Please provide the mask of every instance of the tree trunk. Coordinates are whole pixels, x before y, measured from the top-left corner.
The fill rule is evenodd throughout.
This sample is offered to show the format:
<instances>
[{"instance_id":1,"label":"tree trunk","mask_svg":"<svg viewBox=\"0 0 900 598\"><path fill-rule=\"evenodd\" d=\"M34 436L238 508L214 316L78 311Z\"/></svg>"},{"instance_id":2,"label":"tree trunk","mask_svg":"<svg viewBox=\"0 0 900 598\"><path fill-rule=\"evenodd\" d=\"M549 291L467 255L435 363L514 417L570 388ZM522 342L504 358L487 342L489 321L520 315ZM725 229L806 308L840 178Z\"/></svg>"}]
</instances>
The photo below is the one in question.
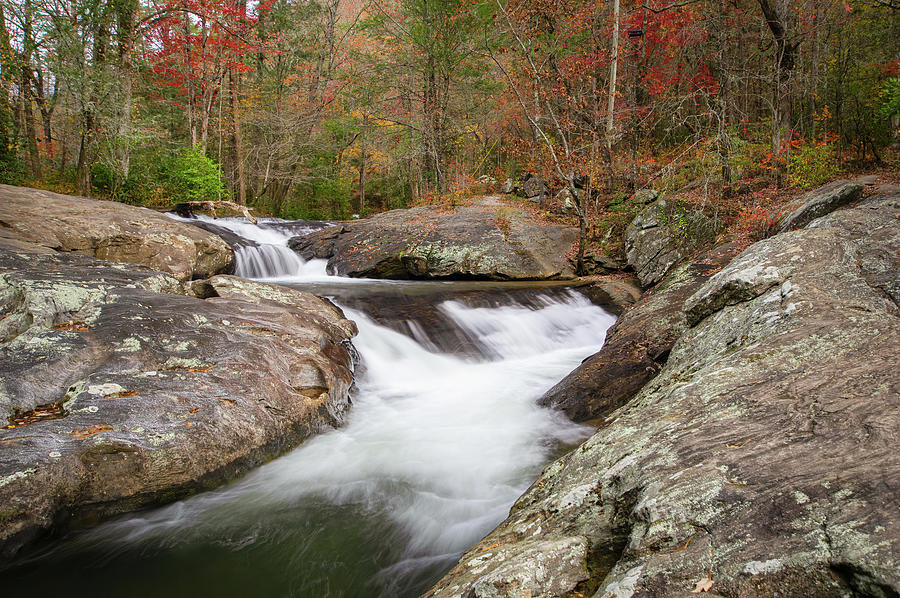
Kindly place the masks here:
<instances>
[{"instance_id":1,"label":"tree trunk","mask_svg":"<svg viewBox=\"0 0 900 598\"><path fill-rule=\"evenodd\" d=\"M229 129L230 141L229 145L230 161L232 165L232 178L235 196L239 204L245 205L247 201L246 193L247 185L244 167L241 132L237 106L238 102L237 98L241 81L240 74L235 73L233 69L229 69Z\"/></svg>"},{"instance_id":2,"label":"tree trunk","mask_svg":"<svg viewBox=\"0 0 900 598\"><path fill-rule=\"evenodd\" d=\"M33 105L33 88L31 84L32 74L31 60L34 47L32 24L33 10L31 0L24 0L23 51L21 65L20 93L22 98L26 142L29 158L30 175L35 179L40 179L42 176L40 158L37 143Z\"/></svg>"},{"instance_id":3,"label":"tree trunk","mask_svg":"<svg viewBox=\"0 0 900 598\"><path fill-rule=\"evenodd\" d=\"M30 66L23 65L22 69L21 86L22 101L25 127L25 141L29 158L29 173L32 178L37 180L42 178L42 172L40 159L36 136L36 131L34 115L33 96L30 80Z\"/></svg>"},{"instance_id":4,"label":"tree trunk","mask_svg":"<svg viewBox=\"0 0 900 598\"><path fill-rule=\"evenodd\" d=\"M363 130L361 138L361 151L359 173L359 199L358 212L361 217L363 215L365 204L365 188L367 171L367 138L368 114L366 113L363 119Z\"/></svg>"},{"instance_id":5,"label":"tree trunk","mask_svg":"<svg viewBox=\"0 0 900 598\"><path fill-rule=\"evenodd\" d=\"M89 160L88 155L93 127L93 117L92 113L88 112L84 114L83 129L81 133L76 169L76 184L78 194L86 197L90 197L91 189Z\"/></svg>"},{"instance_id":6,"label":"tree trunk","mask_svg":"<svg viewBox=\"0 0 900 598\"><path fill-rule=\"evenodd\" d=\"M608 171L608 188L611 193L615 188L614 171L612 160L612 150L614 131L614 117L618 61L619 30L620 22L620 0L613 0L613 32L611 42L611 58L607 113L605 155Z\"/></svg>"},{"instance_id":7,"label":"tree trunk","mask_svg":"<svg viewBox=\"0 0 900 598\"><path fill-rule=\"evenodd\" d=\"M758 0L760 6L775 43L773 115L772 144L772 152L776 157L776 184L779 188L785 185L793 119L792 108L793 104L792 83L799 41L791 41L785 20L788 11L783 7L779 8L772 4L772 0Z\"/></svg>"},{"instance_id":8,"label":"tree trunk","mask_svg":"<svg viewBox=\"0 0 900 598\"><path fill-rule=\"evenodd\" d=\"M132 129L131 115L133 100L133 74L132 53L136 36L134 19L137 8L137 0L119 0L115 5L117 21L117 42L118 76L120 83L120 108L117 115L116 132L118 141L115 147L115 156L119 172L116 173L116 179L124 181L130 174L130 140Z\"/></svg>"}]
</instances>

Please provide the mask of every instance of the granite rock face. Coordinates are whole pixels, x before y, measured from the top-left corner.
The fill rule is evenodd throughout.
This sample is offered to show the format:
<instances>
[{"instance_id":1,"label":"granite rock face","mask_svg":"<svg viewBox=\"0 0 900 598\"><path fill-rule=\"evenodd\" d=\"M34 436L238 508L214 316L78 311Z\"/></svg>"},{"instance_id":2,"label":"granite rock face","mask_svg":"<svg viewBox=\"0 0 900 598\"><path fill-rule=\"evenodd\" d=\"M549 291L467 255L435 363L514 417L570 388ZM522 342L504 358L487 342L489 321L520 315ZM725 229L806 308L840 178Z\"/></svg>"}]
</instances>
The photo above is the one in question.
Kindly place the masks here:
<instances>
[{"instance_id":1,"label":"granite rock face","mask_svg":"<svg viewBox=\"0 0 900 598\"><path fill-rule=\"evenodd\" d=\"M180 280L203 278L228 271L233 265L233 252L226 242L214 234L174 220L151 210L114 202L64 195L28 188L0 185L0 230L7 229L7 236L62 252L76 252L105 260L141 264L169 274Z\"/></svg>"},{"instance_id":2,"label":"granite rock face","mask_svg":"<svg viewBox=\"0 0 900 598\"><path fill-rule=\"evenodd\" d=\"M578 231L575 227L541 224L533 221L527 212L486 197L473 207L458 207L449 211L431 206L385 212L369 218L340 225L292 239L289 245L305 259L328 259L329 272L344 276L395 279L438 279L537 280L571 278L575 275L566 255L577 239Z\"/></svg>"},{"instance_id":3,"label":"granite rock face","mask_svg":"<svg viewBox=\"0 0 900 598\"><path fill-rule=\"evenodd\" d=\"M688 327L687 318L682 310L682 304L713 274L729 262L738 251L734 244L721 246L673 270L652 292L647 294L625 312L608 331L603 347L541 397L538 404L560 410L575 421L586 421L605 417L634 397L641 388L660 371L676 341Z\"/></svg>"},{"instance_id":4,"label":"granite rock face","mask_svg":"<svg viewBox=\"0 0 900 598\"><path fill-rule=\"evenodd\" d=\"M862 198L864 187L863 182L852 182L845 180L838 180L811 191L797 198L784 210L785 214L780 218L776 227L777 231L781 232L804 227L812 221L850 203L854 203Z\"/></svg>"},{"instance_id":5,"label":"granite rock face","mask_svg":"<svg viewBox=\"0 0 900 598\"><path fill-rule=\"evenodd\" d=\"M642 285L646 288L660 282L669 271L714 234L716 226L701 211L681 208L661 199L652 203L641 212L626 229L625 238L625 247L627 262L634 270Z\"/></svg>"},{"instance_id":6,"label":"granite rock face","mask_svg":"<svg viewBox=\"0 0 900 598\"><path fill-rule=\"evenodd\" d=\"M49 532L89 524L114 515L170 501L221 484L297 445L310 435L339 424L348 405L353 366L349 341L356 329L333 304L305 292L219 275L205 282L207 300L183 295L183 282L146 267L103 262L79 254L49 252L21 242L15 250L0 245L0 489L0 553L11 554Z\"/></svg>"},{"instance_id":7,"label":"granite rock face","mask_svg":"<svg viewBox=\"0 0 900 598\"><path fill-rule=\"evenodd\" d=\"M682 596L707 587L710 595L743 598L763 596L880 597L900 595L900 517L900 453L896 445L900 423L900 311L897 292L900 275L900 197L874 197L854 209L836 212L801 230L787 232L754 244L696 290L683 304L688 327L676 342L664 367L587 442L550 466L512 508L509 518L466 554L427 596L592 596L596 598ZM544 558L540 575L506 565L531 555L537 545L557 547Z\"/></svg>"}]
</instances>

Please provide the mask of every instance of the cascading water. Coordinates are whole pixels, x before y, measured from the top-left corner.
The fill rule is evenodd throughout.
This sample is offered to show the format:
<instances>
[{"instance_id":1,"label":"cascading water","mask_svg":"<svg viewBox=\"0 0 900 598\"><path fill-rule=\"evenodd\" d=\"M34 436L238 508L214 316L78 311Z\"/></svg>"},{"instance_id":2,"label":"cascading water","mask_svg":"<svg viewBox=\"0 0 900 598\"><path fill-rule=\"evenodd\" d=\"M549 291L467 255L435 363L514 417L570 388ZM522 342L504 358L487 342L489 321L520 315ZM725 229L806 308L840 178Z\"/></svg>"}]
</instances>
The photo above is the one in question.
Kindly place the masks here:
<instances>
[{"instance_id":1,"label":"cascading water","mask_svg":"<svg viewBox=\"0 0 900 598\"><path fill-rule=\"evenodd\" d=\"M307 263L286 245L291 237L305 235L331 224L326 222L300 221L289 221L276 218L260 218L256 226L242 218L219 218L215 219L202 215L198 215L192 218L185 218L169 213L170 217L179 221L202 225L206 229L218 233L223 229L239 237L231 244L235 254L235 275L247 278L263 280L281 280L292 279L305 280L325 277L325 260L311 260Z\"/></svg>"},{"instance_id":2,"label":"cascading water","mask_svg":"<svg viewBox=\"0 0 900 598\"><path fill-rule=\"evenodd\" d=\"M614 318L573 290L529 291L527 302L494 292L490 300L473 301L446 283L425 283L432 295L431 317L442 319L442 327L472 341L453 353L441 352L424 316L398 331L374 322L375 311L390 310L393 302L358 300L345 312L360 325L354 343L362 359L351 410L343 428L321 435L227 487L145 513L110 522L74 538L34 565L53 559L54 578L27 580L33 595L65 589L69 596L84 567L93 567L114 595L151 596L359 596L415 596L425 590L465 550L503 519L511 505L558 449L584 438L588 430L536 405L536 398L598 348ZM322 269L304 279L303 269L282 275L287 282L320 281ZM246 231L228 221L228 230L260 240L271 232ZM275 279L277 265L256 272L260 278ZM401 293L417 283L390 283L394 293ZM344 284L358 296L366 287ZM245 267L245 252L238 252L239 267Z\"/></svg>"}]
</instances>

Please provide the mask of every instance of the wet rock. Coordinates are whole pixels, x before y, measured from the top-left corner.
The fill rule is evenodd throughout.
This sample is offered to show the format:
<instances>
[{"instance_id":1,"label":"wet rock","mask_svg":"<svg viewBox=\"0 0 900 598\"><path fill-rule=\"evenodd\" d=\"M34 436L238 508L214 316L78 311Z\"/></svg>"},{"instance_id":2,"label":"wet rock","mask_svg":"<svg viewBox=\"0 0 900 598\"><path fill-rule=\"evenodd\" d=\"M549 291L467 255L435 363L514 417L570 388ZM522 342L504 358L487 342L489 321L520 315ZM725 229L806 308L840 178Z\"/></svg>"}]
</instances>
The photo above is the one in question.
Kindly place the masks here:
<instances>
[{"instance_id":1,"label":"wet rock","mask_svg":"<svg viewBox=\"0 0 900 598\"><path fill-rule=\"evenodd\" d=\"M232 249L248 247L257 247L260 245L251 239L244 238L228 229L210 222L194 219L187 223L212 233L224 240Z\"/></svg>"},{"instance_id":2,"label":"wet rock","mask_svg":"<svg viewBox=\"0 0 900 598\"><path fill-rule=\"evenodd\" d=\"M75 254L0 250L0 423L13 425L40 406L52 405L65 416L0 430L0 553L10 554L50 531L88 524L114 515L175 500L225 482L291 448L310 435L342 423L353 371L348 341L356 329L332 303L301 291L219 275L205 282L207 301L183 295L181 281L149 268L105 262Z\"/></svg>"},{"instance_id":3,"label":"wet rock","mask_svg":"<svg viewBox=\"0 0 900 598\"><path fill-rule=\"evenodd\" d=\"M227 271L233 264L233 253L228 244L215 235L169 218L151 210L118 203L64 195L28 188L0 185L0 226L8 230L12 238L64 252L76 252L105 260L142 264L170 274L180 280L203 278Z\"/></svg>"},{"instance_id":4,"label":"wet rock","mask_svg":"<svg viewBox=\"0 0 900 598\"><path fill-rule=\"evenodd\" d=\"M626 263L618 257L614 257L602 252L596 253L590 251L586 251L583 259L584 263L584 275L604 274L608 274L620 271L626 266Z\"/></svg>"},{"instance_id":5,"label":"wet rock","mask_svg":"<svg viewBox=\"0 0 900 598\"><path fill-rule=\"evenodd\" d=\"M737 245L729 244L721 246L674 270L657 287L624 313L608 331L603 347L541 397L538 404L561 410L572 420L585 421L604 417L634 397L641 388L659 372L665 362L674 343L689 326L682 308L684 301L696 292L710 276L730 261L738 252Z\"/></svg>"},{"instance_id":6,"label":"wet rock","mask_svg":"<svg viewBox=\"0 0 900 598\"><path fill-rule=\"evenodd\" d=\"M565 255L577 238L577 228L558 225L545 225L534 222L526 211L505 204L494 198L486 198L474 206L446 210L434 207L423 207L392 211L291 239L290 246L304 258L328 258L328 271L343 276L397 279L420 278L471 278L497 280L542 280L574 277L573 270Z\"/></svg>"},{"instance_id":7,"label":"wet rock","mask_svg":"<svg viewBox=\"0 0 900 598\"><path fill-rule=\"evenodd\" d=\"M900 425L900 369L896 368L900 338L900 310L890 292L900 275L900 211L896 196L876 198L855 209L836 212L815 227L784 233L757 243L703 285L684 303L695 325L684 332L660 373L584 444L550 466L514 506L508 519L466 554L429 595L434 597L469 596L472 588L530 550L534 543L582 536L589 543L585 560L546 571L544 580L568 578L586 570L591 576L575 591L597 597L687 595L706 579L713 595L747 598L759 596L895 596L900 594L900 521L897 517L897 497L900 493L900 453L896 449L896 431ZM546 580L529 588L534 596L564 596ZM891 271L892 286L873 284ZM494 596L518 596L522 594L499 589Z\"/></svg>"},{"instance_id":8,"label":"wet rock","mask_svg":"<svg viewBox=\"0 0 900 598\"><path fill-rule=\"evenodd\" d=\"M616 315L620 315L640 300L642 293L637 280L632 277L609 277L581 286L578 290L596 304L604 307Z\"/></svg>"},{"instance_id":9,"label":"wet rock","mask_svg":"<svg viewBox=\"0 0 900 598\"><path fill-rule=\"evenodd\" d=\"M860 182L852 182L845 180L838 180L811 191L799 197L790 203L783 211L786 214L779 219L776 230L780 232L804 227L816 218L823 216L841 207L859 200L862 196L864 185Z\"/></svg>"},{"instance_id":10,"label":"wet rock","mask_svg":"<svg viewBox=\"0 0 900 598\"><path fill-rule=\"evenodd\" d=\"M703 243L712 238L717 227L715 223L710 220L700 211L682 208L664 200L658 200L651 204L640 213L625 230L625 245L627 264L633 268L643 287L648 287L660 281L672 268Z\"/></svg>"}]
</instances>

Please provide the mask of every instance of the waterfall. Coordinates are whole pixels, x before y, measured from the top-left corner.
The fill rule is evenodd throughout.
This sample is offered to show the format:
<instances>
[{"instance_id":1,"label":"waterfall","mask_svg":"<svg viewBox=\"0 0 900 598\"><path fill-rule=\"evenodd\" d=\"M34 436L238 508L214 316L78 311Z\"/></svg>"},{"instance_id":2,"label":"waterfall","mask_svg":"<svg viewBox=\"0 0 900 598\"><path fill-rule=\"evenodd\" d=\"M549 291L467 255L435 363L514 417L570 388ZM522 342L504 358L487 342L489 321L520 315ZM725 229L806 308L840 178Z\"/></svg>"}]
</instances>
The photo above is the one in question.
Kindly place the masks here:
<instances>
[{"instance_id":1,"label":"waterfall","mask_svg":"<svg viewBox=\"0 0 900 598\"><path fill-rule=\"evenodd\" d=\"M295 236L301 236L332 225L328 222L308 221L291 221L274 218L259 218L257 226L242 218L218 218L214 219L204 215L197 215L192 218L185 218L169 213L169 217L184 222L194 224L224 237L230 243L235 254L235 275L258 280L277 280L282 281L323 279L327 277L325 269L326 260L304 260L288 247L288 240ZM222 235L223 230L233 235Z\"/></svg>"},{"instance_id":2,"label":"waterfall","mask_svg":"<svg viewBox=\"0 0 900 598\"><path fill-rule=\"evenodd\" d=\"M587 436L590 430L536 404L538 397L600 347L615 318L571 289L531 289L514 296L485 284L472 296L473 283L347 281L331 287L355 292L356 302L343 310L359 325L359 334L353 341L362 361L345 426L320 435L229 485L164 507L130 515L94 528L55 548L44 560L52 562L53 575L24 574L21 587L36 595L73 590L88 568L110 593L171 598L213 594L221 598L244 596L416 596L426 589L467 549L506 517L510 507L550 459ZM250 247L272 255L297 231L278 221L263 221L259 227L232 219L217 219L211 223L242 237L237 254L241 271L287 282L316 279L302 260L254 262ZM364 293L385 292L395 293L368 303ZM375 321L390 309L391 328ZM15 593L17 578L3 582ZM424 287L438 290L421 300ZM411 302L403 306L404 288Z\"/></svg>"}]
</instances>

